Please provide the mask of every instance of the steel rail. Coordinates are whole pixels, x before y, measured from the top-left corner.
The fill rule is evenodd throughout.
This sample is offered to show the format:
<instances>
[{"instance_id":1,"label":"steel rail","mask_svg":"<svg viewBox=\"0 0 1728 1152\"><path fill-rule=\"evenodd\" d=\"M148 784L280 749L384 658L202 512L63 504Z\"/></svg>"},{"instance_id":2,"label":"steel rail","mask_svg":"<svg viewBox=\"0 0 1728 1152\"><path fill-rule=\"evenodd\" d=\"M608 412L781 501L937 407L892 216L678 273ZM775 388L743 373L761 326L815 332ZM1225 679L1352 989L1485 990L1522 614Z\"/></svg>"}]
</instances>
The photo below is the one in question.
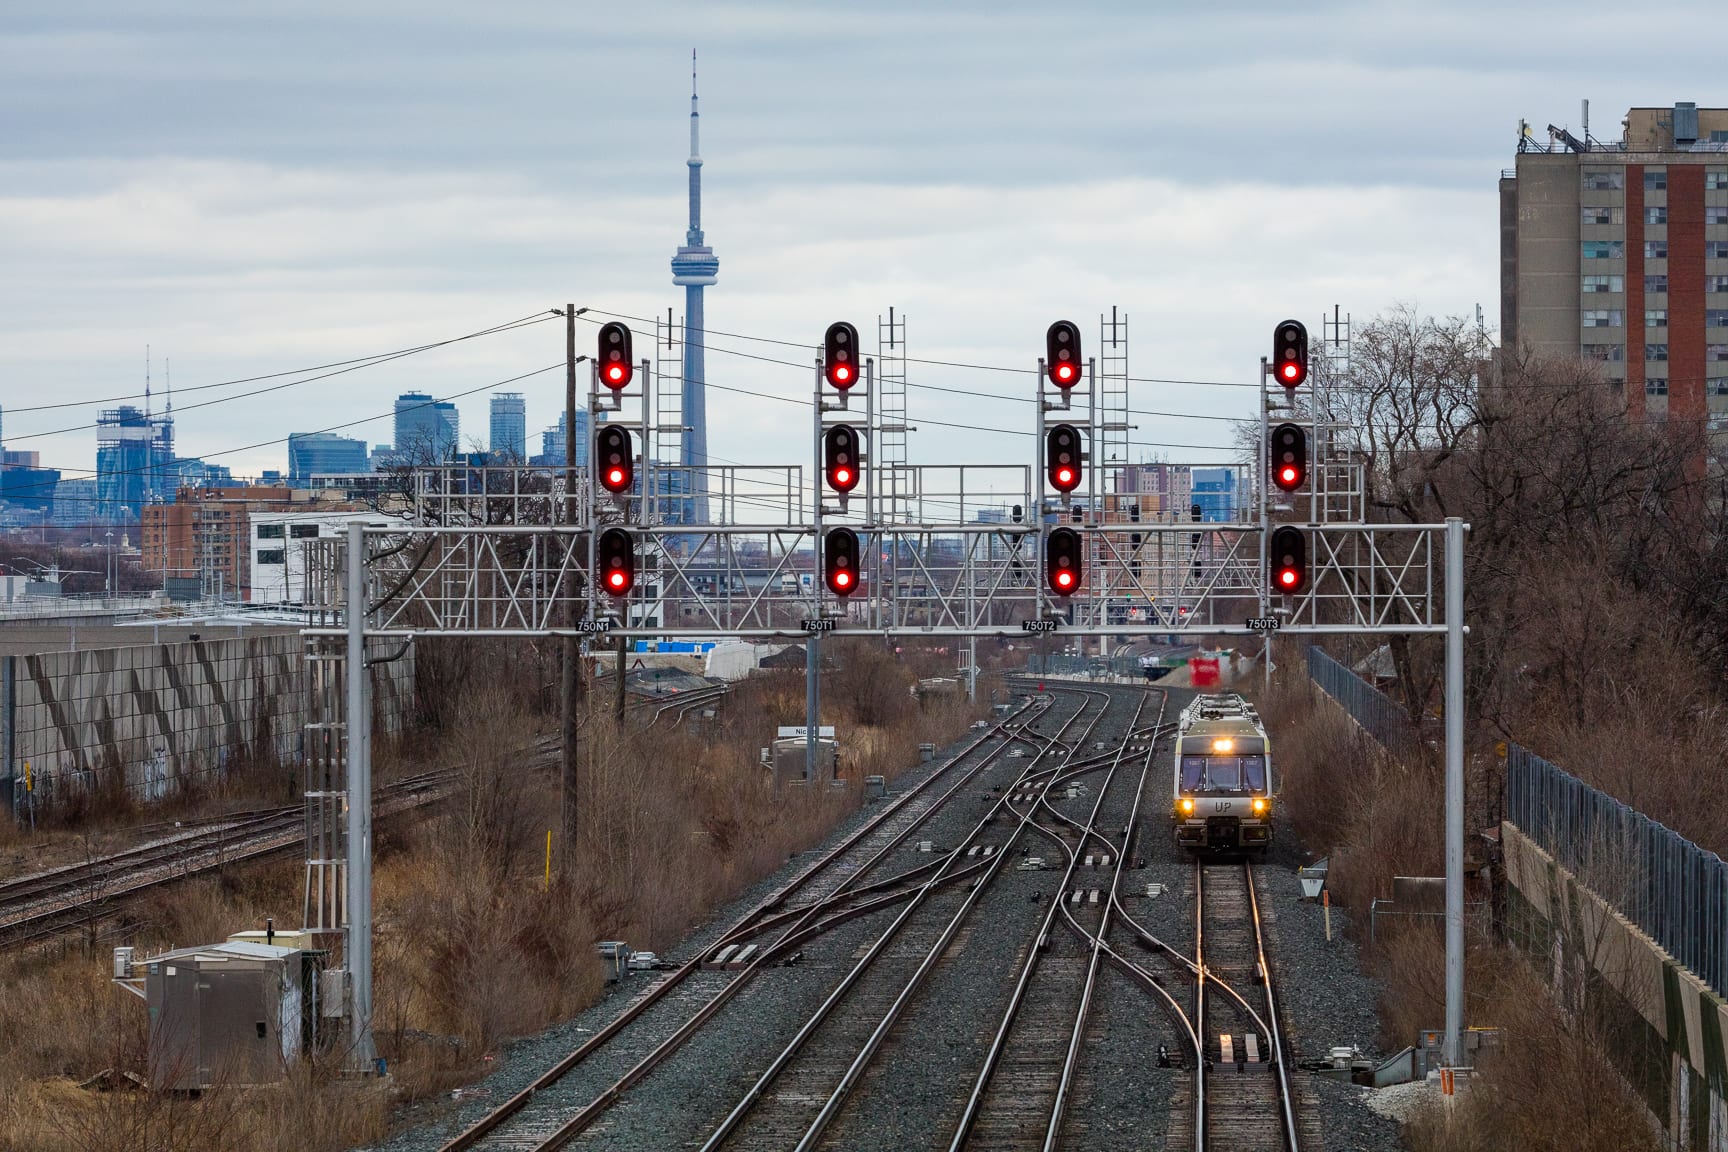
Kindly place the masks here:
<instances>
[{"instance_id":1,"label":"steel rail","mask_svg":"<svg viewBox=\"0 0 1728 1152\"><path fill-rule=\"evenodd\" d=\"M888 926L783 1049L701 1147L701 1152L716 1152L733 1133L781 1072L787 1067L844 997L872 966L934 888L940 872ZM944 930L933 952L939 955L990 880L998 874L1019 828L993 858L984 875L975 885L961 909ZM818 1135L837 1106L837 1097L843 1097L860 1066L857 1059L842 1080L842 1087L831 1096L797 1148L804 1149ZM1039 760L1060 745L1060 737L1086 714L1087 706L1085 702L1061 728L1046 750L1033 759L1020 776L1020 782L1043 773L1034 771ZM1009 806L1006 791L963 839L961 849L978 836L1000 810ZM1108 710L1109 694L1082 690L1082 697L1100 696L1104 704L1088 729L1094 728ZM920 983L929 966L928 956L911 983ZM879 1028L866 1049L872 1053L884 1030ZM904 999L904 991L889 1015L896 1017Z\"/></svg>"},{"instance_id":2,"label":"steel rail","mask_svg":"<svg viewBox=\"0 0 1728 1152\"><path fill-rule=\"evenodd\" d=\"M1103 907L1064 1063L1061 1071L1042 1152L1055 1152L1085 1032L1105 940L1109 934L1112 913L1140 810L1146 782L1150 773L1157 741L1149 741L1123 833L1123 842L1117 851L1110 887L1110 898ZM1162 728L1163 715L1168 706L1168 691L1163 691L1156 728ZM1064 903L1064 915L1074 924L1073 915ZM1085 839L1083 835L1075 854L1085 849ZM1091 828L1087 834L1096 834Z\"/></svg>"},{"instance_id":3,"label":"steel rail","mask_svg":"<svg viewBox=\"0 0 1728 1152\"><path fill-rule=\"evenodd\" d=\"M1243 865L1253 923L1256 960L1262 979L1271 1044L1277 1078L1286 1152L1299 1152L1299 1136L1294 1111L1292 1086L1289 1079L1287 1056L1279 1027L1273 975L1265 953L1262 918L1255 888L1253 866L1244 861Z\"/></svg>"},{"instance_id":4,"label":"steel rail","mask_svg":"<svg viewBox=\"0 0 1728 1152\"><path fill-rule=\"evenodd\" d=\"M1068 863L1054 898L1034 937L998 1026L951 1138L949 1152L958 1152L968 1140L980 1113L986 1096L1031 982L1039 958L1073 875L1080 855L1048 829L1032 820L1031 815L1041 805L1046 805L1051 781L1022 818L1050 838L1068 854ZM1099 789L1087 827L1095 824L1116 767L1127 747L1125 738L1109 768L1110 775ZM1128 726L1131 733L1146 702L1144 693Z\"/></svg>"},{"instance_id":5,"label":"steel rail","mask_svg":"<svg viewBox=\"0 0 1728 1152\"><path fill-rule=\"evenodd\" d=\"M982 731L940 769L901 796L745 914L717 940L716 948L759 932L758 919L780 907L786 900L890 819L990 740L1014 732L1014 739L1025 739L1029 725L1046 714L1054 702L1029 700L1016 711ZM556 1083L612 1039L698 970L706 951L686 962L518 1093L491 1110L441 1147L440 1152L466 1152L526 1107L537 1094ZM622 1077L535 1147L547 1150L559 1148L592 1123L598 1115L713 1015L758 970L768 954L765 949L723 989L688 1022ZM922 814L823 900L791 910L794 914L813 915L845 893L850 885L944 805L962 787L1008 746L1007 740L967 773Z\"/></svg>"}]
</instances>

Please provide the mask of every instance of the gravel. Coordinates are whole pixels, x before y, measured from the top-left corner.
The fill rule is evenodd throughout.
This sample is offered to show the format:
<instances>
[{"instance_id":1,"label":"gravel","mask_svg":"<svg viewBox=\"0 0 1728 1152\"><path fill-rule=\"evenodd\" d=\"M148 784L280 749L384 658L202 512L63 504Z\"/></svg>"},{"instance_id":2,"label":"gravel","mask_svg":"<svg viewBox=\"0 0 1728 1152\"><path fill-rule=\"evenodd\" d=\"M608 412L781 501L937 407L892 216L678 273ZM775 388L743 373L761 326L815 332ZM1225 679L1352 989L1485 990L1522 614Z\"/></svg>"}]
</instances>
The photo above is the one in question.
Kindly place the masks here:
<instances>
[{"instance_id":1,"label":"gravel","mask_svg":"<svg viewBox=\"0 0 1728 1152\"><path fill-rule=\"evenodd\" d=\"M1016 850L855 1090L824 1145L868 1152L943 1143L1006 1005L1010 982L1059 883L1062 853L1047 837L1028 829L1016 843L1059 867L1056 871L1018 872ZM766 969L676 1054L574 1143L574 1147L657 1150L695 1143L721 1119L901 905L839 927L803 946L803 963ZM1156 1068L1158 1044L1182 1052L1172 1021L1142 987L1106 964L1101 972L1067 1132L1069 1140L1092 1151L1164 1146L1179 1070ZM1342 914L1334 912L1334 941L1325 941L1318 905L1301 904L1294 869L1301 860L1289 829L1285 826L1262 874L1263 905L1269 910L1289 1040L1300 1056L1321 1055L1333 1044L1356 1044L1374 1053L1376 985L1359 974ZM649 985L642 973L609 987L599 1002L573 1020L506 1047L497 1071L467 1091L467 1100L418 1106L399 1117L404 1127L378 1148L396 1152L433 1150L610 1021ZM1136 849L1146 866L1124 872L1121 890L1130 915L1180 950L1192 946L1191 867L1168 836L1166 755L1160 750L1148 781ZM1313 1080L1305 1088L1310 1124L1318 1124L1329 1151L1397 1148L1398 1125L1364 1107L1361 1088ZM942 848L959 842L1028 760L1002 759L889 858L890 873L927 862L915 843L929 838ZM707 951L724 930L805 866L801 855L722 909L664 956L675 963ZM559 1085L573 1103L589 1099L637 1060L648 1044L633 1027ZM1132 792L1132 774L1124 771L1106 801L1101 825L1119 830ZM972 734L897 780L892 793L903 792L941 767ZM1104 774L1092 773L1084 795L1058 805L1083 820ZM1156 962L1119 927L1111 935L1117 949L1157 971ZM872 804L842 823L828 843L843 837L880 810ZM1062 954L1082 954L1060 917L1054 931ZM1003 845L1012 826L1000 819L980 840ZM1051 733L1069 711L1061 702L1040 729ZM1080 871L1078 881L1106 885L1109 873ZM701 978L710 989L725 979L715 972ZM1162 896L1146 897L1149 882L1164 885ZM1187 695L1172 694L1171 718Z\"/></svg>"}]
</instances>

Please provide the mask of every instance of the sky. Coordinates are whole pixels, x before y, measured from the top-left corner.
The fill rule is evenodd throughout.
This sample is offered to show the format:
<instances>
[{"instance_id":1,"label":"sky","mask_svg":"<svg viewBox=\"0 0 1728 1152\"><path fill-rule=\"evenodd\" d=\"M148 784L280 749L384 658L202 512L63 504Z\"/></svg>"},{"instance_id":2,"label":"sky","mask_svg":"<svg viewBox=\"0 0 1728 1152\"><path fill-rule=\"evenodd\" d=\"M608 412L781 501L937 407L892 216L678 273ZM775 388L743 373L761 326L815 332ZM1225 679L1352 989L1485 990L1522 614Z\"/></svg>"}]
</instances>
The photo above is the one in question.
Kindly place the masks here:
<instances>
[{"instance_id":1,"label":"sky","mask_svg":"<svg viewBox=\"0 0 1728 1152\"><path fill-rule=\"evenodd\" d=\"M1231 457L1232 420L1251 416L1254 375L1276 321L1294 315L1316 330L1335 304L1359 323L1400 303L1437 315L1498 315L1497 176L1512 163L1519 120L1577 128L1585 97L1597 138L1615 138L1628 106L1724 103L1719 37L1676 33L1720 24L1717 4L1654 3L1631 22L1550 3L1021 3L577 3L305 0L289 6L90 0L10 0L0 18L0 391L5 442L77 477L93 468L97 410L142 400L148 345L156 407L171 362L179 449L248 474L286 466L286 434L329 429L384 444L394 396L410 389L458 399L464 442L486 443L488 393L501 383L526 395L531 450L562 405L563 321L537 323L317 380L275 375L452 339L572 303L602 313L648 318L683 309L668 263L684 232L691 48L699 50L705 228L721 267L707 298L710 452L717 462L802 464L810 455L807 366L828 322L850 319L872 348L879 314L906 316L911 364L912 463L1031 463L1031 373L1052 319L1077 321L1092 353L1102 313L1128 317L1132 457L1217 462Z\"/></svg>"}]
</instances>

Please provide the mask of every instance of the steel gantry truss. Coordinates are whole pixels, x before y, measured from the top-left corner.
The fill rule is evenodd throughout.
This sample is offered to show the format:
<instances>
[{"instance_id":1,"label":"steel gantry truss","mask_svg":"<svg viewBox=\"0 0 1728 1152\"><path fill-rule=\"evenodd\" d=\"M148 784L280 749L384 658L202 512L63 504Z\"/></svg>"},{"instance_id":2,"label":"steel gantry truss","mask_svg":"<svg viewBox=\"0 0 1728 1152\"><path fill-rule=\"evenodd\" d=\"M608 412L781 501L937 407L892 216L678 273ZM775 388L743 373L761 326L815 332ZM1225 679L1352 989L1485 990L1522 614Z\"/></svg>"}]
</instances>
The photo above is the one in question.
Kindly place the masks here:
<instances>
[{"instance_id":1,"label":"steel gantry truss","mask_svg":"<svg viewBox=\"0 0 1728 1152\"><path fill-rule=\"evenodd\" d=\"M1269 496L1266 428L1279 399L1262 386L1261 456L1245 477L1250 499L1229 522L1124 519L1101 494L1128 494L1123 461L1100 459L1126 420L1125 342L1102 382L1092 361L1072 390L1048 388L1043 360L1036 367L1035 465L917 466L895 460L886 490L875 476L888 429L879 427L874 360L866 359L850 393L827 391L819 359L813 396L814 465L691 467L660 462L656 447L677 442L655 398L661 376L646 359L623 392L602 392L591 368L587 401L592 425L626 426L637 436L636 487L614 497L590 482L590 470L433 468L415 475L411 517L391 523L349 525L346 538L308 551L308 607L341 613L342 626L307 629L309 649L317 658L307 816L321 821L308 864L308 925L346 931L345 963L355 1054L369 1057L371 1046L369 734L342 720L367 714L366 676L346 676L342 663L359 668L367 639L426 637L801 638L808 648L812 737L818 731L815 670L820 636L957 637L970 649L978 637L1058 633L1082 637L1443 634L1447 635L1448 1042L1454 1055L1461 1010L1461 890L1455 926L1451 898L1462 860L1462 600L1462 524L1367 524L1360 520L1360 468L1310 414L1318 454L1311 475L1336 475L1337 483L1279 506ZM825 428L860 415L862 484L845 502L825 490L821 446ZM1266 544L1275 518L1300 524L1308 545L1308 578L1297 596L1269 592ZM1084 432L1084 484L1071 494L1047 493L1044 438L1052 417ZM625 527L636 545L638 579L628 596L612 597L589 579L601 531ZM857 593L840 598L826 588L822 568L822 533L838 519L859 535L861 569ZM1059 525L1083 537L1084 577L1073 596L1057 596L1045 585L1043 560L1048 536ZM706 519L690 515L705 493Z\"/></svg>"}]
</instances>

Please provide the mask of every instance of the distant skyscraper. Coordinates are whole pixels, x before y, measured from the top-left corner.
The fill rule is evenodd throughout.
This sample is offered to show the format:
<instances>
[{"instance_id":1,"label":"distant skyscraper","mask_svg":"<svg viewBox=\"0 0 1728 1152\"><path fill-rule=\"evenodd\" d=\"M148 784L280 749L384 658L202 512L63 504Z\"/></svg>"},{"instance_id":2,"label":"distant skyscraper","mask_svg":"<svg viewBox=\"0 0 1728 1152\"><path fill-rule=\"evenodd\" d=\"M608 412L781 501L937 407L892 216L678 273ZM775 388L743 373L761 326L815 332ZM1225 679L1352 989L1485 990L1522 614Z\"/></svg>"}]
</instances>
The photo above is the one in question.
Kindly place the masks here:
<instances>
[{"instance_id":1,"label":"distant skyscraper","mask_svg":"<svg viewBox=\"0 0 1728 1152\"><path fill-rule=\"evenodd\" d=\"M561 412L557 424L542 433L542 452L540 458L534 462L543 466L561 467L566 461L565 417ZM574 464L578 467L587 467L590 439L590 415L585 409L578 409L575 414L576 434Z\"/></svg>"},{"instance_id":2,"label":"distant skyscraper","mask_svg":"<svg viewBox=\"0 0 1728 1152\"><path fill-rule=\"evenodd\" d=\"M430 394L411 392L399 395L394 405L394 451L400 461L410 464L447 460L456 451L459 441L459 415L453 403L436 401Z\"/></svg>"},{"instance_id":3,"label":"distant skyscraper","mask_svg":"<svg viewBox=\"0 0 1728 1152\"><path fill-rule=\"evenodd\" d=\"M174 444L172 416L155 417L128 404L98 414L97 485L101 516L135 520L150 500L172 498Z\"/></svg>"},{"instance_id":4,"label":"distant skyscraper","mask_svg":"<svg viewBox=\"0 0 1728 1152\"><path fill-rule=\"evenodd\" d=\"M685 244L678 249L671 263L675 284L686 287L685 332L682 397L682 417L685 424L680 463L701 468L708 463L705 393L705 337L704 288L716 282L719 263L711 248L705 245L701 221L701 165L694 50L692 54L692 101L690 123L690 155L687 161L688 175L689 221ZM706 479L698 472L694 487L697 497L692 517L698 522L707 521Z\"/></svg>"},{"instance_id":5,"label":"distant skyscraper","mask_svg":"<svg viewBox=\"0 0 1728 1152\"><path fill-rule=\"evenodd\" d=\"M493 457L521 463L527 461L525 403L522 393L506 392L492 394L490 405L490 426L489 449Z\"/></svg>"},{"instance_id":6,"label":"distant skyscraper","mask_svg":"<svg viewBox=\"0 0 1728 1152\"><path fill-rule=\"evenodd\" d=\"M326 432L313 433L292 433L288 438L289 482L296 487L306 486L313 475L347 475L368 472L367 444L364 440L348 438Z\"/></svg>"}]
</instances>

